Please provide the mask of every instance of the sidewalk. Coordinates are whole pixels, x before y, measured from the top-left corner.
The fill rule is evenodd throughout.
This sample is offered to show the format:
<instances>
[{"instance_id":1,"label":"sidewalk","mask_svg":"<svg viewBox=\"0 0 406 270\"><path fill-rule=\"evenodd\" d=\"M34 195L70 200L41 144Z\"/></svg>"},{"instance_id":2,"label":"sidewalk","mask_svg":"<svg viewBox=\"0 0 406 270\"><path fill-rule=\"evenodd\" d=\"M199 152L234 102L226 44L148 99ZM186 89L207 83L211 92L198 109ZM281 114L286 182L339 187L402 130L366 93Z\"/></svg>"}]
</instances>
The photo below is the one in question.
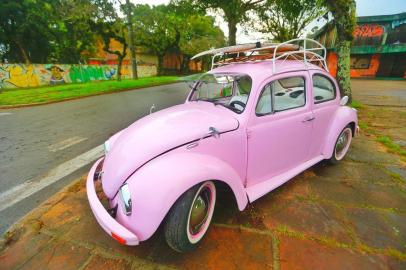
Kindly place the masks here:
<instances>
[{"instance_id":1,"label":"sidewalk","mask_svg":"<svg viewBox=\"0 0 406 270\"><path fill-rule=\"evenodd\" d=\"M222 198L215 212L215 222L201 246L196 251L186 254L178 254L167 247L161 233L156 234L149 240L136 247L121 246L104 232L96 222L88 205L85 188L85 177L79 180L54 196L15 225L4 241L0 254L0 269L205 269L384 269L406 269L406 179L405 158L376 141L383 134L396 134L396 140L405 141L406 107L377 107L364 105L359 114L365 130L354 140L348 156L339 165L331 166L323 162L311 168L276 190L258 200L241 213L227 202L229 198Z\"/></svg>"}]
</instances>

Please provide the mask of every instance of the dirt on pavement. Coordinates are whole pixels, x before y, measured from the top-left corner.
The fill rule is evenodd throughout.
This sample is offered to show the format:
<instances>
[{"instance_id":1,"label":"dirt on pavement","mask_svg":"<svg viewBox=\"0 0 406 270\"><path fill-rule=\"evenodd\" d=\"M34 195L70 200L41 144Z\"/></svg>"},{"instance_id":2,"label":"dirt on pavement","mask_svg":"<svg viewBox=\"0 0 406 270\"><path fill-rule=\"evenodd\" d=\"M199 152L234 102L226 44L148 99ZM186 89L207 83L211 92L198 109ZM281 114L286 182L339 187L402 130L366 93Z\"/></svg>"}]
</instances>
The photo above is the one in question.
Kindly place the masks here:
<instances>
[{"instance_id":1,"label":"dirt on pavement","mask_svg":"<svg viewBox=\"0 0 406 270\"><path fill-rule=\"evenodd\" d=\"M339 165L332 166L323 161L307 170L284 185L251 204L240 213L227 194L222 196L216 209L214 223L203 242L196 251L185 254L178 254L167 247L160 230L149 240L136 247L121 246L105 233L95 221L87 201L84 177L55 195L16 224L5 237L0 255L0 269L223 269L406 269L406 178L405 157L399 152L378 141L381 136L388 136L404 150L406 118L406 102L398 97L385 98L373 97L363 93L365 87L376 87L381 96L386 92L377 88L401 90L406 96L406 82L357 80L353 82L356 100L360 102L359 110L361 134L354 139L349 153Z\"/></svg>"}]
</instances>

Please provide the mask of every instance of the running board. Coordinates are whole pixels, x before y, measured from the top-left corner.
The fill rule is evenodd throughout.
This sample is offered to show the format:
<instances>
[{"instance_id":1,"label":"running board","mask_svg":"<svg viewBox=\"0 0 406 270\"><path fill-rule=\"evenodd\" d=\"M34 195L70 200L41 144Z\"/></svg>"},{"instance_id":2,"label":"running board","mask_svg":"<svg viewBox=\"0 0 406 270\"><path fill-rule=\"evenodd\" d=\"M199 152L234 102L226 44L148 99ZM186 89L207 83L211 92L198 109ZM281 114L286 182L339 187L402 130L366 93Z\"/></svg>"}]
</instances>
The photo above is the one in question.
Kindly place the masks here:
<instances>
[{"instance_id":1,"label":"running board","mask_svg":"<svg viewBox=\"0 0 406 270\"><path fill-rule=\"evenodd\" d=\"M245 189L248 196L250 203L256 200L264 195L280 186L297 175L324 159L324 156L320 155L284 173L273 177L270 179L249 187Z\"/></svg>"}]
</instances>

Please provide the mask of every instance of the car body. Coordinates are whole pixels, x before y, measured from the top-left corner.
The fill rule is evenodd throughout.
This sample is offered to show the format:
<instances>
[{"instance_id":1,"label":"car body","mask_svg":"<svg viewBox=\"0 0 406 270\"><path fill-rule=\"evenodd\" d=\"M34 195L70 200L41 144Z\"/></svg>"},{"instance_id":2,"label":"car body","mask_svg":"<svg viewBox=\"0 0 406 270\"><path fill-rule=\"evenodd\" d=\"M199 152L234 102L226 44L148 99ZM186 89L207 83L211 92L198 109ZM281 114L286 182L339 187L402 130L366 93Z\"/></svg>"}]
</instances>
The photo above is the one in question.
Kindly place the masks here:
<instances>
[{"instance_id":1,"label":"car body","mask_svg":"<svg viewBox=\"0 0 406 270\"><path fill-rule=\"evenodd\" d=\"M168 215L173 215L170 227L183 226L182 216L172 209L181 209L181 198L189 196L190 209L199 207L196 198L200 199L201 209L205 209L203 213L189 212L187 225L194 215L204 215L205 219L195 219L204 223L193 228L206 232L214 206L211 202L216 195L212 184L222 183L228 186L233 193L239 210L244 210L247 205L276 188L306 169L327 158L336 162L342 159L347 151L352 137L358 129L356 110L344 105L346 98L341 98L339 88L334 78L325 70L315 65L298 61L278 61L274 64L268 61L230 64L213 69L205 75L221 86L220 92L215 94L215 101L201 97L204 91L200 92L206 82L202 80L196 83L184 103L148 115L111 137L106 143L106 155L95 163L89 173L87 181L87 194L93 213L104 230L122 244L135 245L150 238ZM108 199L109 207L105 208L98 197L95 184L101 180L102 192ZM194 235L197 241L188 235L189 244L193 245L201 239L198 230ZM198 198L192 194L205 185L205 194ZM181 251L188 250L169 243L175 249ZM278 72L273 72L273 64L277 67ZM168 231L167 238L174 236ZM234 100L233 108L229 107ZM228 93L224 95L225 87Z\"/></svg>"}]
</instances>

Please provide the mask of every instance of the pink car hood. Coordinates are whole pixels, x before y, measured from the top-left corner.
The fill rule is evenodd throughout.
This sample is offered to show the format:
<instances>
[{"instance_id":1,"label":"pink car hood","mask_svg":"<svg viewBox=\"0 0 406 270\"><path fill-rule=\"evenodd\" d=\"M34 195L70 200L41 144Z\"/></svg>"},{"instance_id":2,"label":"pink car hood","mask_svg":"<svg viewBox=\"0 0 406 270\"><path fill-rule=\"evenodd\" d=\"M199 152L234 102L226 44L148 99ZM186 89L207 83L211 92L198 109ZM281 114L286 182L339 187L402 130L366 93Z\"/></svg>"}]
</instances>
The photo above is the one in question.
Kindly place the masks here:
<instances>
[{"instance_id":1,"label":"pink car hood","mask_svg":"<svg viewBox=\"0 0 406 270\"><path fill-rule=\"evenodd\" d=\"M109 198L113 198L120 187L132 173L145 163L162 153L177 147L183 144L199 139L204 136L209 132L209 127L215 127L220 133L237 129L239 125L238 121L233 116L234 113L219 105L198 101L175 106L149 115L137 121L114 136L109 140L110 150L106 156L103 167L103 175L102 184L104 192Z\"/></svg>"}]
</instances>

